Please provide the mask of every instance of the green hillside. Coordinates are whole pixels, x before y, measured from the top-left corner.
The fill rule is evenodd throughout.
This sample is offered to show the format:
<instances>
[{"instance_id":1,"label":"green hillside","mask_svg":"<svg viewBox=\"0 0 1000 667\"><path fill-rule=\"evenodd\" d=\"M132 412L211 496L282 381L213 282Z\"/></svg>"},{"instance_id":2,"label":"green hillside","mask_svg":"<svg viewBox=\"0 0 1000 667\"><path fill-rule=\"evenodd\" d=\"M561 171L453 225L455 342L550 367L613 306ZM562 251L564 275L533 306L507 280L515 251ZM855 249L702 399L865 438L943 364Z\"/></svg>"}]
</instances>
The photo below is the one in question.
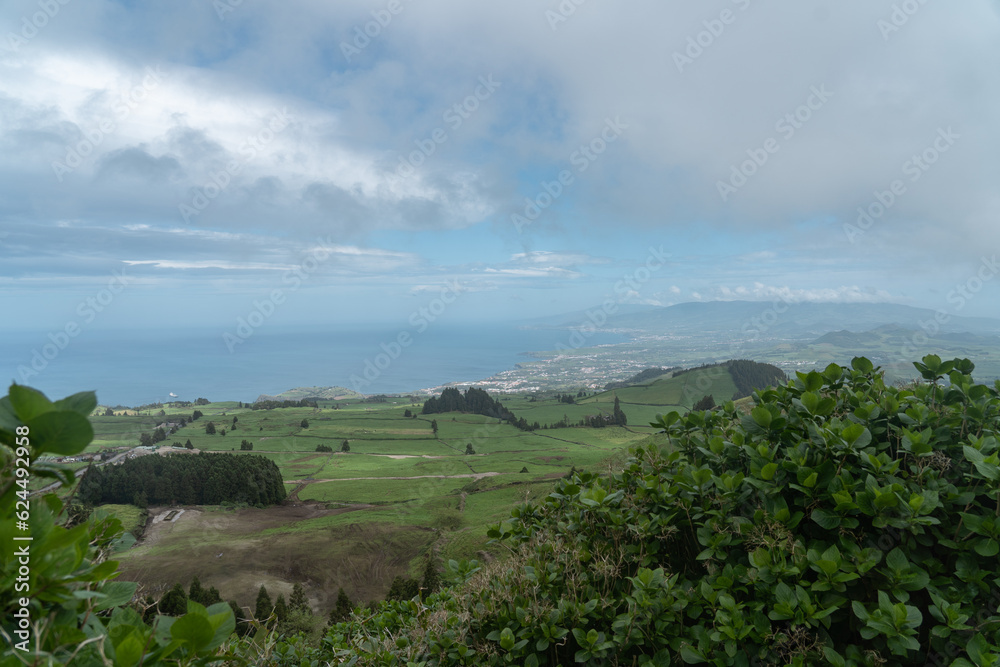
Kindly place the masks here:
<instances>
[{"instance_id":1,"label":"green hillside","mask_svg":"<svg viewBox=\"0 0 1000 667\"><path fill-rule=\"evenodd\" d=\"M664 406L676 409L690 409L698 400L710 394L719 405L736 397L748 395L750 389L760 389L782 380L784 374L774 366L750 361L728 361L728 362L660 375L653 379L626 387L603 392L579 401L583 405L594 403L612 403L616 395L632 421L637 416L646 417L646 408L657 407L649 414L654 417L656 412L661 412Z\"/></svg>"}]
</instances>

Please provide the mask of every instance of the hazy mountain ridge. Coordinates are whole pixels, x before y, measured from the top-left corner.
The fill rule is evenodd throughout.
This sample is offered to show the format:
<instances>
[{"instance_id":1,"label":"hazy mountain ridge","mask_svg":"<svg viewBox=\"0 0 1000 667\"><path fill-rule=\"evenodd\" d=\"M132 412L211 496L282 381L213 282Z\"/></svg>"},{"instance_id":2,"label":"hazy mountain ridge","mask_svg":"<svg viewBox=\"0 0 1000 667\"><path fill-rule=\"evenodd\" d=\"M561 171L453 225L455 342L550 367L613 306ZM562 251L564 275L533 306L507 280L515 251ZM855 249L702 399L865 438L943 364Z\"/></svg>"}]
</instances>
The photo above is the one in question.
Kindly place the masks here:
<instances>
[{"instance_id":1,"label":"hazy mountain ridge","mask_svg":"<svg viewBox=\"0 0 1000 667\"><path fill-rule=\"evenodd\" d=\"M866 332L876 328L894 325L909 330L921 330L923 324L942 333L971 333L979 335L995 335L1000 333L1000 319L949 315L943 324L936 320L937 311L890 303L825 303L815 302L787 303L780 301L718 301L714 302L688 302L665 307L638 307L620 311L608 317L604 329L632 329L646 332L684 334L740 333L773 337L805 338L819 336L836 331ZM587 321L587 311L533 320L534 326L578 326Z\"/></svg>"}]
</instances>

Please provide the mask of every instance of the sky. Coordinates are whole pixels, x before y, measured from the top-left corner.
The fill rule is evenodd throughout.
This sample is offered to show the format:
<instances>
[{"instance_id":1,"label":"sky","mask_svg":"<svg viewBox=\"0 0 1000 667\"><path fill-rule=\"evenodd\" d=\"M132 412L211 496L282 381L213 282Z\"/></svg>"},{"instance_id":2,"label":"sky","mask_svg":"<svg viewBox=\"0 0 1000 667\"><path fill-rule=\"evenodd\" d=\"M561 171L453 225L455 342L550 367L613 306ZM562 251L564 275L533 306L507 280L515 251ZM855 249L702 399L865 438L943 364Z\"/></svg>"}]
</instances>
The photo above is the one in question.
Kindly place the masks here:
<instances>
[{"instance_id":1,"label":"sky","mask_svg":"<svg viewBox=\"0 0 1000 667\"><path fill-rule=\"evenodd\" d=\"M71 322L92 328L201 327L229 330L255 312L260 326L343 327L404 321L420 308L439 307L454 321L509 321L583 309L605 301L652 305L731 299L896 302L964 315L996 316L1000 235L1000 10L987 0L804 0L800 1L526 0L326 0L5 0L0 10L0 286L5 330L59 330Z\"/></svg>"}]
</instances>

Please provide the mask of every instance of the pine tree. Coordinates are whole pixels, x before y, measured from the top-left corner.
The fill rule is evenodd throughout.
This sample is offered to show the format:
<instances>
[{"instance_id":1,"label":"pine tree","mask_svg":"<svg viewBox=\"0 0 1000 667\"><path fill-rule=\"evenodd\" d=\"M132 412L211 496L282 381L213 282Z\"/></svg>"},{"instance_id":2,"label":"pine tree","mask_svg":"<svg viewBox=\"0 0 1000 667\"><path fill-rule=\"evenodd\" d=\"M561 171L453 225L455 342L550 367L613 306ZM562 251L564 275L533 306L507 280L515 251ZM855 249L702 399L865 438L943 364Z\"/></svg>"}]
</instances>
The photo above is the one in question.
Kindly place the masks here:
<instances>
[{"instance_id":1,"label":"pine tree","mask_svg":"<svg viewBox=\"0 0 1000 667\"><path fill-rule=\"evenodd\" d=\"M164 615L177 617L182 616L187 613L187 602L188 598L179 582L162 597L158 606L160 614Z\"/></svg>"},{"instance_id":2,"label":"pine tree","mask_svg":"<svg viewBox=\"0 0 1000 667\"><path fill-rule=\"evenodd\" d=\"M289 611L294 612L298 611L308 614L312 613L302 586L300 583L295 583L288 604Z\"/></svg>"},{"instance_id":3,"label":"pine tree","mask_svg":"<svg viewBox=\"0 0 1000 667\"><path fill-rule=\"evenodd\" d=\"M439 429L438 424L436 420L432 420L431 424L432 430L435 435L437 434Z\"/></svg>"},{"instance_id":4,"label":"pine tree","mask_svg":"<svg viewBox=\"0 0 1000 667\"><path fill-rule=\"evenodd\" d=\"M440 578L432 555L428 554L423 576L422 587L426 595L436 592L440 585Z\"/></svg>"},{"instance_id":5,"label":"pine tree","mask_svg":"<svg viewBox=\"0 0 1000 667\"><path fill-rule=\"evenodd\" d=\"M342 587L339 587L335 606L331 610L329 617L329 621L331 625L339 622L346 621L350 616L353 605Z\"/></svg>"},{"instance_id":6,"label":"pine tree","mask_svg":"<svg viewBox=\"0 0 1000 667\"><path fill-rule=\"evenodd\" d=\"M236 624L235 631L239 637L243 637L247 636L253 628L249 621L246 611L239 607L239 605L231 599L228 604L233 613Z\"/></svg>"},{"instance_id":7,"label":"pine tree","mask_svg":"<svg viewBox=\"0 0 1000 667\"><path fill-rule=\"evenodd\" d=\"M271 599L264 586L262 585L259 590L256 602L254 616L255 619L262 622L268 619L272 613L273 607Z\"/></svg>"},{"instance_id":8,"label":"pine tree","mask_svg":"<svg viewBox=\"0 0 1000 667\"><path fill-rule=\"evenodd\" d=\"M627 419L625 413L621 409L619 400L616 395L613 408L612 423L619 426L623 426L627 425Z\"/></svg>"},{"instance_id":9,"label":"pine tree","mask_svg":"<svg viewBox=\"0 0 1000 667\"><path fill-rule=\"evenodd\" d=\"M694 404L692 410L699 411L710 410L717 406L716 405L713 395L707 395Z\"/></svg>"},{"instance_id":10,"label":"pine tree","mask_svg":"<svg viewBox=\"0 0 1000 667\"><path fill-rule=\"evenodd\" d=\"M222 602L221 596L218 590L213 586L205 593L205 602L203 603L206 607Z\"/></svg>"},{"instance_id":11,"label":"pine tree","mask_svg":"<svg viewBox=\"0 0 1000 667\"><path fill-rule=\"evenodd\" d=\"M275 603L274 611L278 622L281 623L288 619L289 611L283 594L279 594Z\"/></svg>"},{"instance_id":12,"label":"pine tree","mask_svg":"<svg viewBox=\"0 0 1000 667\"><path fill-rule=\"evenodd\" d=\"M204 606L208 606L205 602L206 591L201 586L199 578L195 575L190 585L188 593L188 598L193 601L203 605Z\"/></svg>"},{"instance_id":13,"label":"pine tree","mask_svg":"<svg viewBox=\"0 0 1000 667\"><path fill-rule=\"evenodd\" d=\"M350 452L350 448L348 440L345 439L342 443L341 447L341 451L344 452Z\"/></svg>"}]
</instances>

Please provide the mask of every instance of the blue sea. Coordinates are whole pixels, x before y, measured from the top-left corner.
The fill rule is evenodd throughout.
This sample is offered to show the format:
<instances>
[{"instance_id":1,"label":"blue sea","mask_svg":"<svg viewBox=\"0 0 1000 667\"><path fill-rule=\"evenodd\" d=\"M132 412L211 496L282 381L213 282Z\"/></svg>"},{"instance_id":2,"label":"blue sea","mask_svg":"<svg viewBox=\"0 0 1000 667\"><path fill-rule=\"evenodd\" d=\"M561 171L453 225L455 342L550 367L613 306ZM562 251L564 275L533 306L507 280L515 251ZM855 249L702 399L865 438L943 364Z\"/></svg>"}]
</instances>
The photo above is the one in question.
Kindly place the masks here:
<instances>
[{"instance_id":1,"label":"blue sea","mask_svg":"<svg viewBox=\"0 0 1000 667\"><path fill-rule=\"evenodd\" d=\"M48 332L0 332L0 378L36 387L54 399L85 390L96 390L101 404L133 406L171 400L171 392L181 401L203 397L213 400L253 401L261 394L275 394L299 386L356 386L364 393L404 393L447 383L480 380L531 359L528 352L554 350L560 344L569 346L569 331L524 329L508 325L487 324L431 328L420 334L410 329L410 345L394 347L401 329L348 329L321 331L259 330L230 351L218 330L188 330L82 331L75 339L51 341ZM587 338L587 345L625 342L623 335L596 333Z\"/></svg>"}]
</instances>

